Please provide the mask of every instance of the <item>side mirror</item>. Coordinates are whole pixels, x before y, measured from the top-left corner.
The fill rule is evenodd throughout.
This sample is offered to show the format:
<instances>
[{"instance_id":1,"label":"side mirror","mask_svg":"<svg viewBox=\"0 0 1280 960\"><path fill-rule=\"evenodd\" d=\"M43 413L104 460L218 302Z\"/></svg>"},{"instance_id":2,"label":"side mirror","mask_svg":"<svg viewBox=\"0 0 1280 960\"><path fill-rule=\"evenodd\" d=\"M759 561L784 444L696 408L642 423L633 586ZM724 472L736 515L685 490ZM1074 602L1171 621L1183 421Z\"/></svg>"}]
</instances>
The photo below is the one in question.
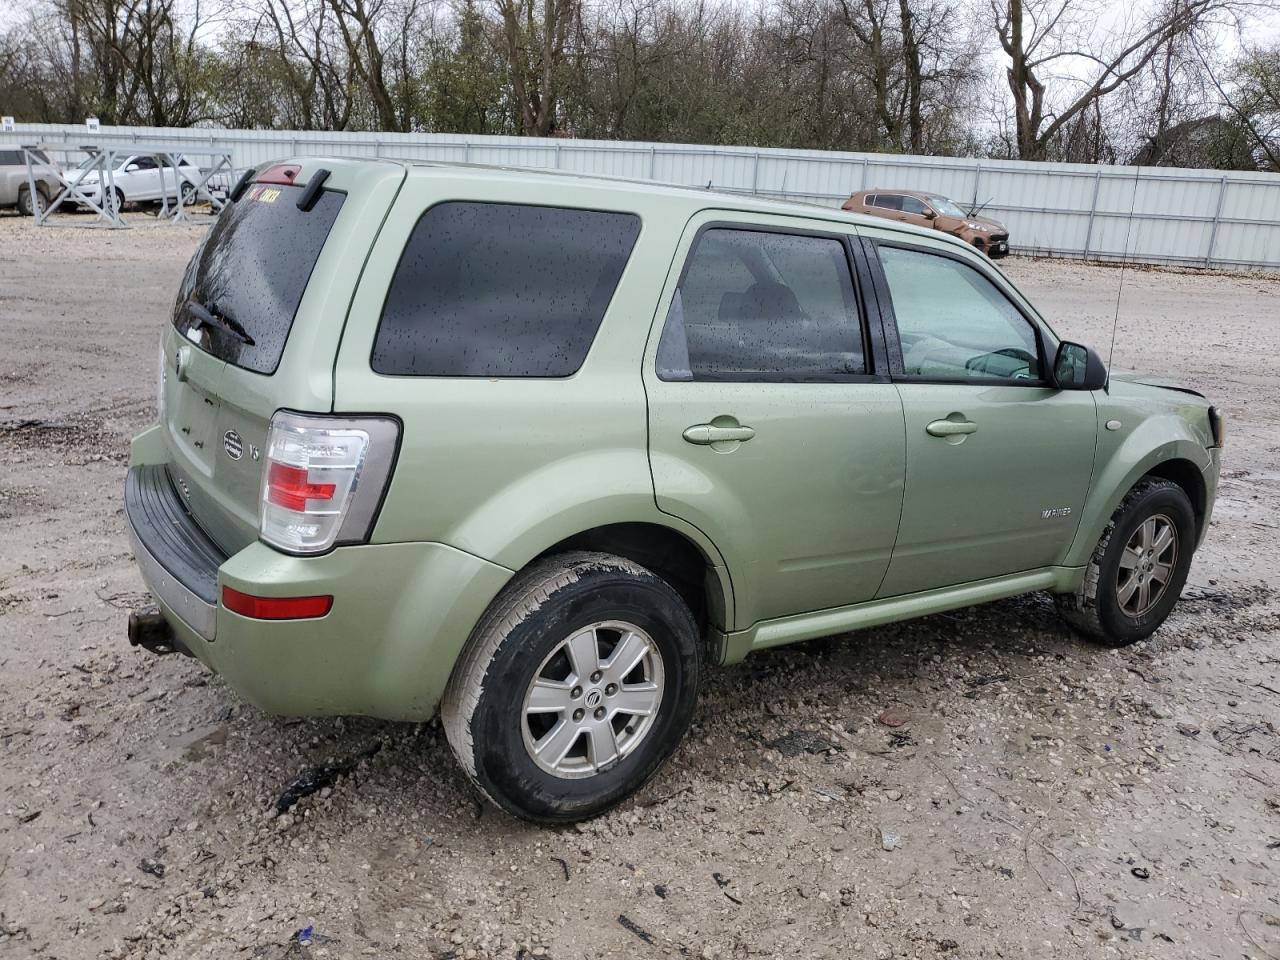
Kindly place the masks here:
<instances>
[{"instance_id":1,"label":"side mirror","mask_svg":"<svg viewBox=\"0 0 1280 960\"><path fill-rule=\"evenodd\" d=\"M124 168L124 172L128 173L133 172L137 172L140 168L137 163L130 163Z\"/></svg>"},{"instance_id":2,"label":"side mirror","mask_svg":"<svg viewBox=\"0 0 1280 960\"><path fill-rule=\"evenodd\" d=\"M922 215L925 219L930 220L934 220L937 215L935 211L931 209L925 209Z\"/></svg>"},{"instance_id":3,"label":"side mirror","mask_svg":"<svg viewBox=\"0 0 1280 960\"><path fill-rule=\"evenodd\" d=\"M1078 343L1064 341L1059 344L1053 367L1053 379L1056 387L1066 390L1095 390L1103 388L1107 382L1107 371L1104 363L1096 351Z\"/></svg>"}]
</instances>

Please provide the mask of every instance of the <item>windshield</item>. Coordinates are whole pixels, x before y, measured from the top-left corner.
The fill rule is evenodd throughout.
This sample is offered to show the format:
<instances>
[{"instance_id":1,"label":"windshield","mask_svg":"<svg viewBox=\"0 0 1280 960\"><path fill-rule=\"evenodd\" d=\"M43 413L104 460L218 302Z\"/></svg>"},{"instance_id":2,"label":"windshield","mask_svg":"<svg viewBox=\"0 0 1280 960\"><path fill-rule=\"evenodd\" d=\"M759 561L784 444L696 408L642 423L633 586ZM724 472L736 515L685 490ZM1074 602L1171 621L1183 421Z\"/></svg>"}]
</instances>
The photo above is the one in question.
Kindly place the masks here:
<instances>
[{"instance_id":1,"label":"windshield","mask_svg":"<svg viewBox=\"0 0 1280 960\"><path fill-rule=\"evenodd\" d=\"M962 218L967 216L966 212L951 200L944 197L934 196L929 196L928 199L938 213L947 216Z\"/></svg>"}]
</instances>

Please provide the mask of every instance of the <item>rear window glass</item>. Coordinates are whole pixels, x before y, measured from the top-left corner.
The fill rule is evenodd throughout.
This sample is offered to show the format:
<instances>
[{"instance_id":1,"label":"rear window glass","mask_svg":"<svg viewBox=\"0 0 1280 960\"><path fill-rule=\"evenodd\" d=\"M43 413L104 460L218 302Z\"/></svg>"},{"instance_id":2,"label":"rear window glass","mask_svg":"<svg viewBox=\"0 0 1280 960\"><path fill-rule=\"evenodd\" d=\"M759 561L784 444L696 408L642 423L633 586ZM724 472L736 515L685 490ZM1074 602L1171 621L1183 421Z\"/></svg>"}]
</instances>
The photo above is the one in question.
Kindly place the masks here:
<instances>
[{"instance_id":1,"label":"rear window glass","mask_svg":"<svg viewBox=\"0 0 1280 960\"><path fill-rule=\"evenodd\" d=\"M638 236L640 219L632 214L498 203L448 202L430 208L414 227L390 286L371 357L373 371L389 375L473 377L565 377L577 372L588 352Z\"/></svg>"},{"instance_id":2,"label":"rear window glass","mask_svg":"<svg viewBox=\"0 0 1280 960\"><path fill-rule=\"evenodd\" d=\"M299 210L296 203L304 187L254 183L237 202L226 205L188 266L174 310L174 325L205 350L230 363L258 373L273 373L278 365L296 313L316 261L343 204L345 194L324 190L310 211ZM200 323L189 305L193 302L225 323ZM238 326L252 343L234 331Z\"/></svg>"}]
</instances>

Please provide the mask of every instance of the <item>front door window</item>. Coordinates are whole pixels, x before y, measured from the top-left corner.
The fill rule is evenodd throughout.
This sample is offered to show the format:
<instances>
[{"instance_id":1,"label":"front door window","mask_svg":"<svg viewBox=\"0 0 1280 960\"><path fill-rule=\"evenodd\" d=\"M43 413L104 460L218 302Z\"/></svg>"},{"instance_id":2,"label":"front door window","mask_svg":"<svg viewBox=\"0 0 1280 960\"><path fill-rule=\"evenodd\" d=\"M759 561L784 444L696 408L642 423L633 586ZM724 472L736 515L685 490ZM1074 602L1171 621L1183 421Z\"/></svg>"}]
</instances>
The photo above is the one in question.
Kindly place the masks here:
<instances>
[{"instance_id":1,"label":"front door window","mask_svg":"<svg viewBox=\"0 0 1280 960\"><path fill-rule=\"evenodd\" d=\"M893 308L902 349L904 373L910 377L951 380L1043 380L1041 360L1035 329L997 287L976 269L953 258L912 249L881 246L880 259L893 297Z\"/></svg>"}]
</instances>

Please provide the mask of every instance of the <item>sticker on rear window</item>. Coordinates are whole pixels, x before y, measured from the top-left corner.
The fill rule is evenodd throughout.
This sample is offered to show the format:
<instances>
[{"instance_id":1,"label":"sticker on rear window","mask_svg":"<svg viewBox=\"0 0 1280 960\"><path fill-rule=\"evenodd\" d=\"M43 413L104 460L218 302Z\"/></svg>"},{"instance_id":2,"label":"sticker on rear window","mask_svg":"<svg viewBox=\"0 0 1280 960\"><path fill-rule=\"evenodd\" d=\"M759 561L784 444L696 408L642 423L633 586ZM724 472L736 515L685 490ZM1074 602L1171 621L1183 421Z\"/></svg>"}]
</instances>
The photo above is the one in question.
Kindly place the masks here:
<instances>
[{"instance_id":1,"label":"sticker on rear window","mask_svg":"<svg viewBox=\"0 0 1280 960\"><path fill-rule=\"evenodd\" d=\"M264 203L273 203L278 199L282 191L278 188L255 185L249 193L249 198L254 201Z\"/></svg>"}]
</instances>

